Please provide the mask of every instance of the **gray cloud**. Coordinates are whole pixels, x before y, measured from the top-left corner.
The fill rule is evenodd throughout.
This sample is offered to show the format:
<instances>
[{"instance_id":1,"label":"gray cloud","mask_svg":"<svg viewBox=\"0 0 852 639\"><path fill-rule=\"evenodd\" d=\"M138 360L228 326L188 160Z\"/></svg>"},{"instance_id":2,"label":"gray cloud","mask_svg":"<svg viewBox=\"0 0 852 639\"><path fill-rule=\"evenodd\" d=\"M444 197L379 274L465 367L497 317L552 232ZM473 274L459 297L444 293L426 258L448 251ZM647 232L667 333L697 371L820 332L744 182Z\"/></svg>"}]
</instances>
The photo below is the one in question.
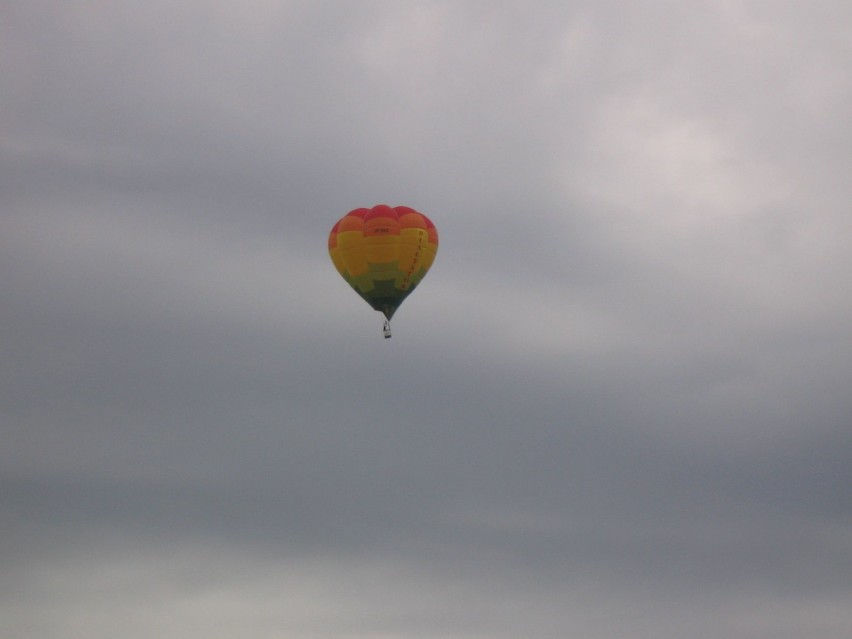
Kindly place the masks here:
<instances>
[{"instance_id":1,"label":"gray cloud","mask_svg":"<svg viewBox=\"0 0 852 639\"><path fill-rule=\"evenodd\" d=\"M0 71L7 89L0 96L0 255L2 556L0 631L11 636L320 637L847 637L850 624L850 371L849 148L850 63L844 26L852 16L843 3L557 3L333 3L197 2L108 5L13 3L0 11ZM414 205L437 222L442 244L434 269L395 318L394 340L381 340L379 320L333 271L325 252L327 230L347 210L380 202Z\"/></svg>"}]
</instances>

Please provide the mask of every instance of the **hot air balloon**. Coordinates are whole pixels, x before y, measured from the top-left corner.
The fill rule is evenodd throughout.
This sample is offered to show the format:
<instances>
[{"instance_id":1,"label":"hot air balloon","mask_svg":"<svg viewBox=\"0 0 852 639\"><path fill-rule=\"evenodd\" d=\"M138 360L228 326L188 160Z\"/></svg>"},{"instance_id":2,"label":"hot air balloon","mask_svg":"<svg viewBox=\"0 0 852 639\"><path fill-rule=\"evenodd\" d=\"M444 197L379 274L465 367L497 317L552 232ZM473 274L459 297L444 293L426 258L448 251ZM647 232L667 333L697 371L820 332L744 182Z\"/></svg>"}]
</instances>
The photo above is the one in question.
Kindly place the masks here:
<instances>
[{"instance_id":1,"label":"hot air balloon","mask_svg":"<svg viewBox=\"0 0 852 639\"><path fill-rule=\"evenodd\" d=\"M434 224L424 215L409 207L377 205L372 208L359 208L351 211L336 223L330 233L328 243L329 253L335 267L348 284L375 310L384 314L384 337L391 337L390 320L403 301L417 286L430 268L437 253L438 235Z\"/></svg>"}]
</instances>

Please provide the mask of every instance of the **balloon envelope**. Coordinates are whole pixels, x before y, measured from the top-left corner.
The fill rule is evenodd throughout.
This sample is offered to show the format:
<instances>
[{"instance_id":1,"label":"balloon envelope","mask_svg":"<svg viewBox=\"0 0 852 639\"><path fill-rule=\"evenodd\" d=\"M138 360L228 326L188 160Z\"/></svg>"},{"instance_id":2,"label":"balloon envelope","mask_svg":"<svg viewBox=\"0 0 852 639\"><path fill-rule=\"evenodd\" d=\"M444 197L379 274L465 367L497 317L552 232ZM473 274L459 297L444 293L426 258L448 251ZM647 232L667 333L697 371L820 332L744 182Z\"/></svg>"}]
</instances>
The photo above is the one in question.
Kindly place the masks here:
<instances>
[{"instance_id":1,"label":"balloon envelope","mask_svg":"<svg viewBox=\"0 0 852 639\"><path fill-rule=\"evenodd\" d=\"M434 224L424 215L409 207L378 205L370 209L364 208L355 209L339 220L331 230L328 242L329 254L337 270L356 292L374 309L381 312L389 320L406 297L415 289L431 266L437 253L438 235Z\"/></svg>"}]
</instances>

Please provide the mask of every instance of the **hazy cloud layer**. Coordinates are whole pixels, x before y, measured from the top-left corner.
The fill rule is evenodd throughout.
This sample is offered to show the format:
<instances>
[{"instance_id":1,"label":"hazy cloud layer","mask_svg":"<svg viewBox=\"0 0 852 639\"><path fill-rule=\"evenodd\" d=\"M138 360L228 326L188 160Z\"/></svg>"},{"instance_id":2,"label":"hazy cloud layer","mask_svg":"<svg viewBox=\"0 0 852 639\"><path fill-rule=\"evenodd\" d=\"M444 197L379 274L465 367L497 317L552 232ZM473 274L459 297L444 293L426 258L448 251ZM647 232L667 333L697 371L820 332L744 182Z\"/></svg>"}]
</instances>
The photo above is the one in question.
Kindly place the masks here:
<instances>
[{"instance_id":1,"label":"hazy cloud layer","mask_svg":"<svg viewBox=\"0 0 852 639\"><path fill-rule=\"evenodd\" d=\"M852 11L845 2L410 2L7 2L0 10L0 357L0 553L0 635L144 638L495 637L846 639L852 626L852 399L851 181ZM436 221L442 242L434 269L396 316L393 340L381 339L381 321L335 274L325 251L328 229L347 210L380 203L413 205Z\"/></svg>"}]
</instances>

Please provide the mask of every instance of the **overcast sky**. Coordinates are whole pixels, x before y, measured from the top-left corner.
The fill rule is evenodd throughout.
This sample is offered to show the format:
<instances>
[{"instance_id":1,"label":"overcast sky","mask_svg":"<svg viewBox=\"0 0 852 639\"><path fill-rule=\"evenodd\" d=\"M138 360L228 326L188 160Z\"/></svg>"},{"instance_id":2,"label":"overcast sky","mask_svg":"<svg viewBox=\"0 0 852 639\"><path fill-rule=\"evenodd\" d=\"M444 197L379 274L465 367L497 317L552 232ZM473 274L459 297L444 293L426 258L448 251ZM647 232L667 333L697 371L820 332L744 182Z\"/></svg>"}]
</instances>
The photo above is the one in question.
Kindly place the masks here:
<instances>
[{"instance_id":1,"label":"overcast sky","mask_svg":"<svg viewBox=\"0 0 852 639\"><path fill-rule=\"evenodd\" d=\"M852 6L848 1L451 1L1 0L0 7L0 635L5 637L162 639L565 639L849 639L852 621ZM327 232L349 210L380 203L413 206L433 219L442 239L435 265L394 318L394 339L381 339L381 318L343 282L327 257Z\"/></svg>"}]
</instances>

